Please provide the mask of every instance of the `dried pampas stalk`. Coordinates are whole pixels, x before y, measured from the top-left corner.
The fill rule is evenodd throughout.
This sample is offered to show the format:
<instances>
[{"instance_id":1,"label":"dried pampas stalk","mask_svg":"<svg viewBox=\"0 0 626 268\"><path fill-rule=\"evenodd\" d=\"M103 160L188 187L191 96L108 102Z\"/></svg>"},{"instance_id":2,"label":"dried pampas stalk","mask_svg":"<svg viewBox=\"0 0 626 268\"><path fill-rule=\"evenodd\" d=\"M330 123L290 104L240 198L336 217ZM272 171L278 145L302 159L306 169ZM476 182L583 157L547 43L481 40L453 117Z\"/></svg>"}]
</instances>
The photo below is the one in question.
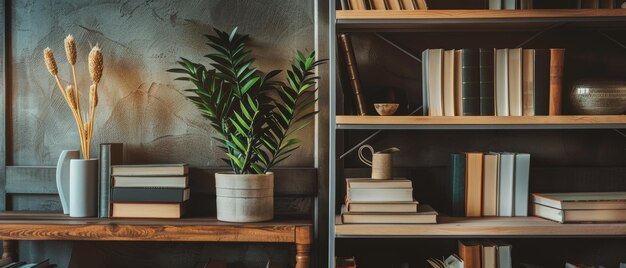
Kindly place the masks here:
<instances>
[{"instance_id":1,"label":"dried pampas stalk","mask_svg":"<svg viewBox=\"0 0 626 268\"><path fill-rule=\"evenodd\" d=\"M58 72L57 64L52 51L48 46L45 50L44 48L44 57L45 63L48 69L48 70L53 76L57 76Z\"/></svg>"},{"instance_id":2,"label":"dried pampas stalk","mask_svg":"<svg viewBox=\"0 0 626 268\"><path fill-rule=\"evenodd\" d=\"M91 50L89 54L88 63L89 67L89 71L92 81L96 84L98 84L101 78L103 70L103 57L101 51L101 50L98 45L95 45Z\"/></svg>"}]
</instances>

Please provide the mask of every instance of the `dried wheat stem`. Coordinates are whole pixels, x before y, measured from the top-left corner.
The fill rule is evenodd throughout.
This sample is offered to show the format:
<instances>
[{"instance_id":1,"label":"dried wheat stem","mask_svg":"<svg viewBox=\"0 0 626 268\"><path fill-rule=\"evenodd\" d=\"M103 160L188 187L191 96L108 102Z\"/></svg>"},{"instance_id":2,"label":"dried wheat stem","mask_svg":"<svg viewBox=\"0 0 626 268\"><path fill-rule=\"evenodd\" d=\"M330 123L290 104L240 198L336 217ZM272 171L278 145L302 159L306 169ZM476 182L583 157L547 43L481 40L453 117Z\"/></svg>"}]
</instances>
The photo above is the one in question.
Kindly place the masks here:
<instances>
[{"instance_id":1,"label":"dried wheat stem","mask_svg":"<svg viewBox=\"0 0 626 268\"><path fill-rule=\"evenodd\" d=\"M86 148L85 144L86 140L84 133L84 128L82 120L79 115L80 113L80 108L76 104L74 94L75 91L71 85L68 85L65 91L66 93L66 100L74 116L75 121L77 125L81 147L83 153L83 157L88 160L88 154L84 152Z\"/></svg>"},{"instance_id":2,"label":"dried wheat stem","mask_svg":"<svg viewBox=\"0 0 626 268\"><path fill-rule=\"evenodd\" d=\"M77 107L80 107L80 101L78 92L78 88L76 74L75 65L77 61L77 50L75 41L74 37L70 34L65 38L64 43L65 50L67 59L71 67L72 75L74 86L73 90L74 92L74 101ZM82 123L82 113L79 113L79 118Z\"/></svg>"}]
</instances>

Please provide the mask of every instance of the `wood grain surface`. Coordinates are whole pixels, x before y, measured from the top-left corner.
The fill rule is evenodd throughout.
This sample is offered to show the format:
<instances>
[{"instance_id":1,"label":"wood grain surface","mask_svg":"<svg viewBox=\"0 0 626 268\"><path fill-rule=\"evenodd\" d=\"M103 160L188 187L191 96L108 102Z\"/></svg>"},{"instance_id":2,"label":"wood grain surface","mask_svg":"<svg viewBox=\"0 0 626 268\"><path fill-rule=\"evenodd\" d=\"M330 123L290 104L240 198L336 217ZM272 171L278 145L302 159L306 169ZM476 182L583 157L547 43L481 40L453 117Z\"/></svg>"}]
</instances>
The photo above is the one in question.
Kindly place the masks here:
<instances>
[{"instance_id":1,"label":"wood grain surface","mask_svg":"<svg viewBox=\"0 0 626 268\"><path fill-rule=\"evenodd\" d=\"M626 115L590 116L575 116L570 116L457 116L453 117L445 116L353 116L336 116L336 123L339 125L583 125L606 124L616 124L626 125Z\"/></svg>"},{"instance_id":2,"label":"wood grain surface","mask_svg":"<svg viewBox=\"0 0 626 268\"><path fill-rule=\"evenodd\" d=\"M568 9L546 10L534 9L536 10L386 10L382 11L378 10L337 10L336 18L340 20L343 19L347 20L356 19L389 19L393 20L410 19L501 19L525 19L530 21L537 18L612 18L626 16L626 10L622 9Z\"/></svg>"}]
</instances>

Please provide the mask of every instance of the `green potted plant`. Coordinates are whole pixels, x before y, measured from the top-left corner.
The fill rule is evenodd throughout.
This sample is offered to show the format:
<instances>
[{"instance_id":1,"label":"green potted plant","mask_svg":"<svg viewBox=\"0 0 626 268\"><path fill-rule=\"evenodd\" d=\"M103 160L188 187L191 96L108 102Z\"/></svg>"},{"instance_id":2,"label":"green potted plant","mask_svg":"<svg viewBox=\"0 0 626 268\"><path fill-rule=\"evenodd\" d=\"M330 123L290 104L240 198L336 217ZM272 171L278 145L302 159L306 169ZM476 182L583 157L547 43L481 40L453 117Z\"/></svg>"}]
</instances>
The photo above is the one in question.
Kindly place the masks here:
<instances>
[{"instance_id":1,"label":"green potted plant","mask_svg":"<svg viewBox=\"0 0 626 268\"><path fill-rule=\"evenodd\" d=\"M192 94L187 98L196 105L204 117L208 119L216 133L215 137L226 156L223 160L232 168L232 172L216 173L217 220L233 222L253 222L271 220L273 216L273 186L274 176L270 169L287 158L299 145L300 141L292 136L310 124L317 112L315 108L318 77L314 74L314 68L325 61L316 61L314 52L307 54L297 51L293 64L286 74L286 82L274 79L282 71L276 70L264 73L253 66L255 60L246 46L248 35L238 35L236 28L229 33L214 28L215 35L206 35L208 45L216 51L204 56L212 60L209 67L183 58L178 62L181 67L168 70L170 72L183 74L175 79L193 83L193 88L184 90Z\"/></svg>"}]
</instances>

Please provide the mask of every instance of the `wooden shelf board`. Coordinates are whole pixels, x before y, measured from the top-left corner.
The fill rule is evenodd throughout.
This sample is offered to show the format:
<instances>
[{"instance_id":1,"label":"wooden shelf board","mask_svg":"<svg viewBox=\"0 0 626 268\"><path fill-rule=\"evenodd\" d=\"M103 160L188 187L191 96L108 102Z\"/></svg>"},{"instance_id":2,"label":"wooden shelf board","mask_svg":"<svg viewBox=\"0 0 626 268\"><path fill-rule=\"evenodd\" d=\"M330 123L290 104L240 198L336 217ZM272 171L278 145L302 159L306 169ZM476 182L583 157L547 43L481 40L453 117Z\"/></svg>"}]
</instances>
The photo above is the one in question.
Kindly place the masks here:
<instances>
[{"instance_id":1,"label":"wooden shelf board","mask_svg":"<svg viewBox=\"0 0 626 268\"><path fill-rule=\"evenodd\" d=\"M504 117L492 116L440 116L436 117L432 116L336 116L336 124L339 129L409 129L414 128L418 129L422 128L426 129L430 128L435 129L456 129L471 128L475 129L488 128L615 128L626 127L626 115L611 115L607 116L508 116Z\"/></svg>"},{"instance_id":2,"label":"wooden shelf board","mask_svg":"<svg viewBox=\"0 0 626 268\"><path fill-rule=\"evenodd\" d=\"M350 30L359 29L382 29L386 28L399 29L405 28L410 29L433 30L452 30L481 28L479 30L508 29L532 30L544 28L556 23L571 23L578 28L588 25L593 27L620 28L626 23L626 9L538 9L534 10L396 10L336 10L337 28Z\"/></svg>"},{"instance_id":3,"label":"wooden shelf board","mask_svg":"<svg viewBox=\"0 0 626 268\"><path fill-rule=\"evenodd\" d=\"M308 227L312 224L305 221L274 221L258 223L230 223L218 221L214 218L153 219L111 219L89 218L71 218L67 215L43 213L3 212L0 216L0 240L96 240L119 241L193 241L252 242L276 242L295 243L296 228L303 226Z\"/></svg>"},{"instance_id":4,"label":"wooden shelf board","mask_svg":"<svg viewBox=\"0 0 626 268\"><path fill-rule=\"evenodd\" d=\"M336 237L374 237L399 236L436 237L441 236L464 237L481 236L485 237L550 236L626 236L626 223L606 223L562 224L536 217L480 217L472 218L438 217L438 224L341 224L340 216L336 218L338 223L335 227Z\"/></svg>"}]
</instances>

